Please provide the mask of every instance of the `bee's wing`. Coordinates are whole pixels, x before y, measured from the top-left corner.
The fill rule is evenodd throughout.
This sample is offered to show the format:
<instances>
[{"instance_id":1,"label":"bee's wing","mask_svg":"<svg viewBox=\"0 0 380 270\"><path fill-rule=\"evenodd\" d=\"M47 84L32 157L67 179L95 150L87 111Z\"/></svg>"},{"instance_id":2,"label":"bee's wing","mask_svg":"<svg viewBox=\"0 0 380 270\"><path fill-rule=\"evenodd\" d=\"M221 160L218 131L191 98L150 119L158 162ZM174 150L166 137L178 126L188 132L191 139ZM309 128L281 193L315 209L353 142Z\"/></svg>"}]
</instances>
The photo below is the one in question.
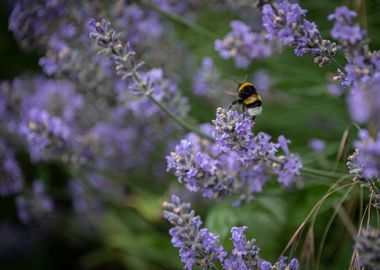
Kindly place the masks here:
<instances>
[{"instance_id":1,"label":"bee's wing","mask_svg":"<svg viewBox=\"0 0 380 270\"><path fill-rule=\"evenodd\" d=\"M222 80L221 85L221 89L223 89L223 92L228 95L232 95L236 96L238 93L238 83L231 79L224 79L226 80Z\"/></svg>"}]
</instances>

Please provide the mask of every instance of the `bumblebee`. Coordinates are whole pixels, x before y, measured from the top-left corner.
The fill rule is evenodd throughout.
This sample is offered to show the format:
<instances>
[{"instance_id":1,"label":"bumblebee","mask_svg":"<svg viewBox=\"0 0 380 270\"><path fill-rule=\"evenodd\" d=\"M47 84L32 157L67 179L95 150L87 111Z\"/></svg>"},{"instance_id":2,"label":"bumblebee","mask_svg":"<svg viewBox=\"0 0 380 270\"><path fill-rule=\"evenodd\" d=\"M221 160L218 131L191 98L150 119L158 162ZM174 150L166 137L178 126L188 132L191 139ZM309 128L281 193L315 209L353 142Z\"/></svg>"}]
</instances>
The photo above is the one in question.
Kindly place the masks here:
<instances>
[{"instance_id":1,"label":"bumblebee","mask_svg":"<svg viewBox=\"0 0 380 270\"><path fill-rule=\"evenodd\" d=\"M234 105L239 104L243 105L242 106L242 110L243 114L246 114L255 119L256 116L261 114L262 110L262 100L256 89L253 85L252 83L248 82L238 83L237 81L238 85L237 90L235 94L237 94L237 99L233 101L229 108L230 110Z\"/></svg>"}]
</instances>

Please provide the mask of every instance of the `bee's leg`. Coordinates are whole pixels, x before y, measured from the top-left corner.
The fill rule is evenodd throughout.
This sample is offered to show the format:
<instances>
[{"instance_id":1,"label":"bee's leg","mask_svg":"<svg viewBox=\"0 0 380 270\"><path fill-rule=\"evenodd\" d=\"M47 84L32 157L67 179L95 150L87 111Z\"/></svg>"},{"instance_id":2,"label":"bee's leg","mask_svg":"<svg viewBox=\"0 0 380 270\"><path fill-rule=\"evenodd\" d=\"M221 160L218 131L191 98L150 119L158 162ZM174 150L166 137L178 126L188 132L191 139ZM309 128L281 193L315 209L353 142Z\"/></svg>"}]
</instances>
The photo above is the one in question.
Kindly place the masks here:
<instances>
[{"instance_id":1,"label":"bee's leg","mask_svg":"<svg viewBox=\"0 0 380 270\"><path fill-rule=\"evenodd\" d=\"M228 110L231 110L232 107L238 103L240 103L240 99L237 99L236 101L235 99L229 107Z\"/></svg>"},{"instance_id":2,"label":"bee's leg","mask_svg":"<svg viewBox=\"0 0 380 270\"><path fill-rule=\"evenodd\" d=\"M245 117L246 114L246 105L244 104L242 104L242 112Z\"/></svg>"}]
</instances>

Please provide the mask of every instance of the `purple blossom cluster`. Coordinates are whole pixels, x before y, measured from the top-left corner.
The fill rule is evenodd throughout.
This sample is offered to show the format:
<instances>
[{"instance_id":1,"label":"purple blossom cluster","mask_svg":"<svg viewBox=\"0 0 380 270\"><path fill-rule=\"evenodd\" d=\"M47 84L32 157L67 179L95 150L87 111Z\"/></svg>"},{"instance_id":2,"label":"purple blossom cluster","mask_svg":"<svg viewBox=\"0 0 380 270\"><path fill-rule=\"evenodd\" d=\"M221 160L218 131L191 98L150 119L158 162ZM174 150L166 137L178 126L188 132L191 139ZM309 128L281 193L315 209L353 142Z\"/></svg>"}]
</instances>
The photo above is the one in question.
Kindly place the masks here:
<instances>
[{"instance_id":1,"label":"purple blossom cluster","mask_svg":"<svg viewBox=\"0 0 380 270\"><path fill-rule=\"evenodd\" d=\"M267 33L265 31L259 32L255 32L247 25L243 22L235 20L230 23L232 31L225 36L222 40L217 39L215 42L215 49L220 55L224 59L232 58L234 61L236 66L240 68L247 68L253 60L258 59L267 58L280 51L280 46L275 40L271 40L267 37Z\"/></svg>"},{"instance_id":2,"label":"purple blossom cluster","mask_svg":"<svg viewBox=\"0 0 380 270\"><path fill-rule=\"evenodd\" d=\"M178 49L165 38L171 33L167 25L162 23L160 15L155 11L127 1L116 1L110 4L110 9L105 11L100 3L68 1L25 1L21 0L16 3L9 22L11 30L23 46L32 49L38 48L42 55L39 62L46 76L38 75L22 75L10 82L0 82L0 101L1 127L25 145L33 161L62 161L67 165L84 172L80 176L72 174L76 184L72 184L69 190L72 196L74 210L78 212L91 211L94 205L101 206L104 198L122 199L126 192L114 182L115 175L139 174L155 169L149 157L165 148L165 144L169 144L168 135L178 131L173 124L147 96L135 95L144 87L149 88L149 93L155 100L164 104L175 114L181 117L186 117L189 107L187 101L180 93L175 83L163 76L164 63L176 55L172 53ZM139 72L140 81L122 80L115 70L113 60L96 53L99 48L88 35L94 28L88 24L89 18L106 16L107 11L117 26L128 30L114 36L127 39L134 52L142 54L152 65L156 64L161 67ZM158 44L166 48L161 54L148 55L154 45L156 49ZM18 201L27 208L32 201L23 196ZM3 166L10 167L10 156L6 150ZM15 180L11 184L20 188L12 189L14 193L21 191L21 184ZM91 191L87 187L82 181L88 181ZM14 168L14 177L18 176L18 170ZM86 198L84 203L79 201L81 197ZM89 168L97 172L88 173Z\"/></svg>"},{"instance_id":3,"label":"purple blossom cluster","mask_svg":"<svg viewBox=\"0 0 380 270\"><path fill-rule=\"evenodd\" d=\"M59 16L54 24L44 30L45 39L37 44L47 52L40 60L40 64L47 75L54 75L55 79L46 79L42 77L23 77L10 83L2 83L2 97L0 109L11 118L6 123L12 123L12 131L19 133L26 139L35 157L51 157L64 154L63 160L72 159L70 150L80 150L80 160L84 160L91 156L96 156L95 164L103 168L111 167L123 170L131 168L139 164L143 166L145 158L133 158L132 153L137 150L148 153L154 150L154 143L165 137L164 133L173 131L171 123L165 119L158 107L145 97L135 97L126 93L128 88L135 92L141 86L133 82L124 82L115 74L112 61L99 55L94 54L93 50L88 49L94 46L88 36L89 27L87 22L90 17L99 11L97 4L85 5L69 1L65 7L65 16ZM128 30L125 34L132 45L139 51L145 50L149 44L154 44L160 38L165 27L160 23L158 14L135 4L127 4L123 1L117 1L110 10L120 28L128 25ZM141 83L149 86L152 95L160 102L172 104L170 108L181 116L185 116L188 110L187 100L180 96L176 85L163 77L162 69L153 69L147 72L140 72ZM29 20L40 24L40 15L48 12L49 7L58 7L59 1L44 6L43 1L39 1L40 14L36 14L27 9L27 3L19 0L9 24L22 22L19 13L23 13ZM24 33L25 38L32 38L40 32L30 31ZM143 137L150 136L149 143ZM154 131L159 127L159 132ZM19 34L14 28L15 34ZM30 89L27 93L24 89Z\"/></svg>"},{"instance_id":4,"label":"purple blossom cluster","mask_svg":"<svg viewBox=\"0 0 380 270\"><path fill-rule=\"evenodd\" d=\"M354 144L356 151L348 159L347 165L350 173L354 175L354 181L360 181L363 185L367 187L372 191L374 203L375 206L380 207L380 132L376 138L372 138L367 130L361 130L359 133L359 139Z\"/></svg>"},{"instance_id":5,"label":"purple blossom cluster","mask_svg":"<svg viewBox=\"0 0 380 270\"><path fill-rule=\"evenodd\" d=\"M261 69L256 71L255 71L253 75L252 81L256 88L259 89L260 93L260 95L265 97L269 96L271 88L273 83L269 75L265 70Z\"/></svg>"},{"instance_id":6,"label":"purple blossom cluster","mask_svg":"<svg viewBox=\"0 0 380 270\"><path fill-rule=\"evenodd\" d=\"M34 108L30 110L20 126L20 133L25 139L29 146L29 150L32 158L35 161L42 159L54 159L54 157L60 157L65 161L70 161L72 152L74 145L72 145L73 140L71 138L72 134L69 127L59 118L52 116L46 111Z\"/></svg>"},{"instance_id":7,"label":"purple blossom cluster","mask_svg":"<svg viewBox=\"0 0 380 270\"><path fill-rule=\"evenodd\" d=\"M320 34L315 23L308 21L305 17L307 11L301 8L299 4L291 3L286 0L282 0L280 1L276 1L272 4L265 4L262 8L262 17L263 25L268 33L267 37L271 40L275 38L279 40L285 45L296 47L294 51L297 56L302 56L306 54L316 55L314 61L320 66L329 65L337 50L335 43L328 40L323 39Z\"/></svg>"},{"instance_id":8,"label":"purple blossom cluster","mask_svg":"<svg viewBox=\"0 0 380 270\"><path fill-rule=\"evenodd\" d=\"M103 20L97 23L94 19L88 23L94 28L94 32L90 32L90 36L115 65L116 72L120 75L123 80L127 80L129 84L128 87L132 94L139 96L145 96L149 98L144 100L151 104L152 107L158 109L154 103L159 102L164 102L172 112L182 117L186 116L189 106L185 98L181 96L176 86L174 85L168 80L164 78L162 70L158 68L144 72L140 71L144 63L136 59L135 54L129 44L124 44L120 39L120 35L111 26L110 22ZM144 107L149 107L146 103ZM152 113L156 114L157 110Z\"/></svg>"},{"instance_id":9,"label":"purple blossom cluster","mask_svg":"<svg viewBox=\"0 0 380 270\"><path fill-rule=\"evenodd\" d=\"M213 60L211 57L205 57L202 61L201 66L196 73L193 79L192 90L194 94L201 96L214 96L218 94L218 84L220 83L221 77L220 71L217 69Z\"/></svg>"},{"instance_id":10,"label":"purple blossom cluster","mask_svg":"<svg viewBox=\"0 0 380 270\"><path fill-rule=\"evenodd\" d=\"M6 142L0 140L0 197L11 195L18 193L23 187L24 183L20 167L18 163L15 159L15 155L13 150L4 143Z\"/></svg>"},{"instance_id":11,"label":"purple blossom cluster","mask_svg":"<svg viewBox=\"0 0 380 270\"><path fill-rule=\"evenodd\" d=\"M199 216L196 216L189 203L181 203L180 199L177 196L173 195L169 203L165 202L164 205L166 211L164 211L164 216L174 227L169 232L172 237L172 245L180 249L180 253L181 261L185 264L185 268L191 270L194 265L198 265L203 269L209 269L215 267L217 261L222 261L226 254L223 247L218 246L219 242L218 236L210 232L206 228L202 228L202 222Z\"/></svg>"},{"instance_id":12,"label":"purple blossom cluster","mask_svg":"<svg viewBox=\"0 0 380 270\"><path fill-rule=\"evenodd\" d=\"M380 268L380 229L370 228L362 231L359 237L356 238L355 248L358 253L359 261L359 266L364 269L368 269L379 270Z\"/></svg>"},{"instance_id":13,"label":"purple blossom cluster","mask_svg":"<svg viewBox=\"0 0 380 270\"><path fill-rule=\"evenodd\" d=\"M18 212L18 215L21 221L25 223L29 223L37 220L46 215L50 213L54 210L54 203L52 199L46 192L45 186L41 180L34 180L31 191L24 192L24 194L16 196L16 204Z\"/></svg>"},{"instance_id":14,"label":"purple blossom cluster","mask_svg":"<svg viewBox=\"0 0 380 270\"><path fill-rule=\"evenodd\" d=\"M66 15L68 11L68 7L71 1L54 0L54 1L39 0L35 1L23 0L16 1L16 3L9 20L9 28L13 33L23 47L28 50L34 49L38 46L43 45L49 39L50 29L49 28L52 22Z\"/></svg>"},{"instance_id":15,"label":"purple blossom cluster","mask_svg":"<svg viewBox=\"0 0 380 270\"><path fill-rule=\"evenodd\" d=\"M329 15L328 18L330 21L334 21L334 25L330 33L333 38L340 42L340 48L350 54L354 53L354 50L358 49L368 42L366 39L366 33L356 22L355 25L352 21L353 18L357 17L357 13L349 9L345 6L341 6L336 8L335 12Z\"/></svg>"},{"instance_id":16,"label":"purple blossom cluster","mask_svg":"<svg viewBox=\"0 0 380 270\"><path fill-rule=\"evenodd\" d=\"M358 14L344 6L337 8L333 14L329 15L328 19L334 21L334 25L331 31L331 36L340 42L339 47L345 55L347 62L343 69L338 69L338 73L335 79L341 82L343 88L351 87L347 97L348 106L352 119L360 124L371 123L379 127L378 115L380 112L380 104L378 100L380 83L379 79L380 61L380 53L376 51L372 52L368 50L368 45L369 41L365 31L357 24L352 21Z\"/></svg>"},{"instance_id":17,"label":"purple blossom cluster","mask_svg":"<svg viewBox=\"0 0 380 270\"><path fill-rule=\"evenodd\" d=\"M319 154L323 152L326 146L326 142L320 139L316 138L313 138L309 140L309 144L308 144L310 149L314 151L314 152Z\"/></svg>"},{"instance_id":18,"label":"purple blossom cluster","mask_svg":"<svg viewBox=\"0 0 380 270\"><path fill-rule=\"evenodd\" d=\"M269 180L271 175L276 175L278 182L285 186L293 184L300 173L302 162L298 156L290 152L287 146L288 142L283 136L279 137L277 143L271 141L271 137L267 134L262 132L254 134L252 130L252 123L251 119L234 111L218 108L216 118L213 122L213 127L208 128L215 139L215 143L202 139L191 133L176 146L175 150L167 158L168 170L174 172L180 182L185 184L188 189L193 192L200 192L206 197L221 197L232 194L239 194L239 201L251 200L254 193L262 191L264 185ZM282 155L275 155L281 149L283 153Z\"/></svg>"},{"instance_id":19,"label":"purple blossom cluster","mask_svg":"<svg viewBox=\"0 0 380 270\"><path fill-rule=\"evenodd\" d=\"M247 228L246 226L240 227L231 227L232 240L234 248L229 255L219 241L219 237L202 226L202 222L200 217L196 216L189 203L181 203L180 198L172 194L171 201L164 203L164 216L173 226L168 233L172 236L172 243L174 247L179 248L179 253L182 261L185 265L185 269L193 269L193 266L198 266L202 269L211 269L216 268L216 265L222 265L222 269L229 270L247 270L251 269L268 270L274 269L283 270L299 270L299 264L297 259L291 259L288 265L286 257L282 257L273 265L269 262L262 259L259 255L260 248L256 244L255 239L247 240L244 232Z\"/></svg>"},{"instance_id":20,"label":"purple blossom cluster","mask_svg":"<svg viewBox=\"0 0 380 270\"><path fill-rule=\"evenodd\" d=\"M128 186L115 181L122 176L134 177L142 171L154 171L158 165L153 154L160 155L178 133L169 118L194 131L181 140L167 158L167 167L190 192L198 192L209 198L219 198L231 195L236 196L235 206L252 199L272 177L285 188L297 183L303 165L300 157L289 150L290 141L282 135L275 140L265 132L254 133L252 119L235 111L218 108L212 125L203 125L196 131L188 117L189 104L174 82L163 75L171 71L181 72L169 64L186 67L186 58L174 61L182 47L171 40L171 28L161 21L161 14L168 14L197 31L203 28L187 21L194 19L191 9L198 5L200 1L155 0L151 2L110 1L108 10L104 10L103 3L87 1L38 0L34 1L18 0L9 21L9 28L25 49L38 49L42 56L38 62L46 76L24 75L12 81L0 83L0 128L26 145L33 162L46 161L63 161L70 175L65 186L71 196L72 207L81 217L88 213L101 213L107 202L119 203L124 200ZM371 191L371 199L375 206L380 207L380 121L377 117L380 113L380 53L368 51L366 32L353 19L358 15L344 6L339 8L328 19L335 22L331 34L340 44L323 39L316 25L306 19L306 10L287 0L277 0L270 4L266 1L256 1L261 11L264 30L255 33L252 27L241 21L232 21L230 33L213 45L223 59L233 59L238 68L247 68L253 60L267 58L281 50L281 44L294 47L296 55L312 54L319 67L338 62L334 58L338 48L346 55L347 65L338 68L337 80L341 81L343 87L351 87L348 98L352 119L361 124L371 123L371 133L362 129L355 144L356 152L350 157L347 165L351 174ZM247 226L231 227L232 251L228 252L221 244L218 236L207 229L188 203L183 203L174 194L169 202L164 203L164 217L174 226L169 232L187 270L197 266L203 269L221 268L226 269L299 270L298 260L281 257L273 264L261 258L259 247L254 239L246 239ZM54 211L55 204L42 180L35 180L30 189L23 190L24 184L20 167L16 161L14 151L0 139L0 197L20 193L15 199L20 221L30 223ZM194 78L192 91L197 95L212 95L221 75L211 58L206 57ZM377 267L380 236L377 231L365 234L356 241L362 267ZM260 70L253 75L255 84L264 96L272 83L267 74ZM309 145L314 152L321 153L325 146L323 141L314 138ZM126 31L116 31L109 21L119 28ZM108 17L110 21L90 19ZM177 19L178 14L186 19Z\"/></svg>"}]
</instances>

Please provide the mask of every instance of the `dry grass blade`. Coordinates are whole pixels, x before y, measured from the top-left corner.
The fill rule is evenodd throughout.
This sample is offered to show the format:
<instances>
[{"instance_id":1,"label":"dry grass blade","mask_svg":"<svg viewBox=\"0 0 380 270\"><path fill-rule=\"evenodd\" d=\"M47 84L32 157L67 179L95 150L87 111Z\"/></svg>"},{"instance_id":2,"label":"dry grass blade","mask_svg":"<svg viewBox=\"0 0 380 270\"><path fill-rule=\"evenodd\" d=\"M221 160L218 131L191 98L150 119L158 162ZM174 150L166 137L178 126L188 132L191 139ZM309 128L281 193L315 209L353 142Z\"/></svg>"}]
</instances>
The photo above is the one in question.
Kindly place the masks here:
<instances>
[{"instance_id":1,"label":"dry grass blade","mask_svg":"<svg viewBox=\"0 0 380 270\"><path fill-rule=\"evenodd\" d=\"M313 226L310 226L310 227L307 233L301 256L301 260L307 263L305 264L307 265L315 265L315 260L313 255L314 253L314 231Z\"/></svg>"},{"instance_id":2,"label":"dry grass blade","mask_svg":"<svg viewBox=\"0 0 380 270\"><path fill-rule=\"evenodd\" d=\"M358 258L358 254L356 248L355 248L352 255L351 259L350 268L348 269L353 270L360 269L358 262L359 262ZM358 237L360 235L362 228L362 226L364 222L364 220L368 211L371 206L371 202L370 202L367 204L360 222L357 234L356 236Z\"/></svg>"},{"instance_id":3,"label":"dry grass blade","mask_svg":"<svg viewBox=\"0 0 380 270\"><path fill-rule=\"evenodd\" d=\"M292 246L297 239L299 239L301 233L310 217L317 211L318 212L321 206L326 199L333 194L338 191L349 186L355 185L356 183L355 182L346 184L337 188L334 188L337 186L342 182L349 177L351 175L347 175L338 180L333 186L329 188L329 189L325 194L316 204L309 213L293 235L284 249L280 255L284 255L287 250L288 250L290 246Z\"/></svg>"},{"instance_id":4,"label":"dry grass blade","mask_svg":"<svg viewBox=\"0 0 380 270\"><path fill-rule=\"evenodd\" d=\"M335 210L331 216L323 233L318 250L318 252L316 262L316 269L319 269L320 265L320 262L322 254L325 241L327 237L328 232L331 226L334 219L341 209L342 205L346 200L348 196L351 192L354 187L355 186L351 186L346 192L338 204L334 205L334 208ZM353 234L353 236L356 232L356 229Z\"/></svg>"},{"instance_id":5,"label":"dry grass blade","mask_svg":"<svg viewBox=\"0 0 380 270\"><path fill-rule=\"evenodd\" d=\"M357 230L355 226L352 222L348 215L346 210L344 208L340 207L341 208L336 207L337 212L338 216L340 219L342 223L346 228L349 233L350 233L351 237L354 237L356 233Z\"/></svg>"},{"instance_id":6,"label":"dry grass blade","mask_svg":"<svg viewBox=\"0 0 380 270\"><path fill-rule=\"evenodd\" d=\"M366 3L364 0L354 0L353 2L354 8L357 12L359 16L359 20L362 27L366 29L368 28L367 12Z\"/></svg>"},{"instance_id":7,"label":"dry grass blade","mask_svg":"<svg viewBox=\"0 0 380 270\"><path fill-rule=\"evenodd\" d=\"M357 249L355 249L351 258L351 260L349 270L360 270L359 264L358 261L358 254L356 250Z\"/></svg>"},{"instance_id":8,"label":"dry grass blade","mask_svg":"<svg viewBox=\"0 0 380 270\"><path fill-rule=\"evenodd\" d=\"M335 163L332 169L332 171L336 171L337 168L342 158L342 157L346 156L348 149L348 141L350 132L352 125L351 123L344 131L341 138L338 151L336 158Z\"/></svg>"}]
</instances>

